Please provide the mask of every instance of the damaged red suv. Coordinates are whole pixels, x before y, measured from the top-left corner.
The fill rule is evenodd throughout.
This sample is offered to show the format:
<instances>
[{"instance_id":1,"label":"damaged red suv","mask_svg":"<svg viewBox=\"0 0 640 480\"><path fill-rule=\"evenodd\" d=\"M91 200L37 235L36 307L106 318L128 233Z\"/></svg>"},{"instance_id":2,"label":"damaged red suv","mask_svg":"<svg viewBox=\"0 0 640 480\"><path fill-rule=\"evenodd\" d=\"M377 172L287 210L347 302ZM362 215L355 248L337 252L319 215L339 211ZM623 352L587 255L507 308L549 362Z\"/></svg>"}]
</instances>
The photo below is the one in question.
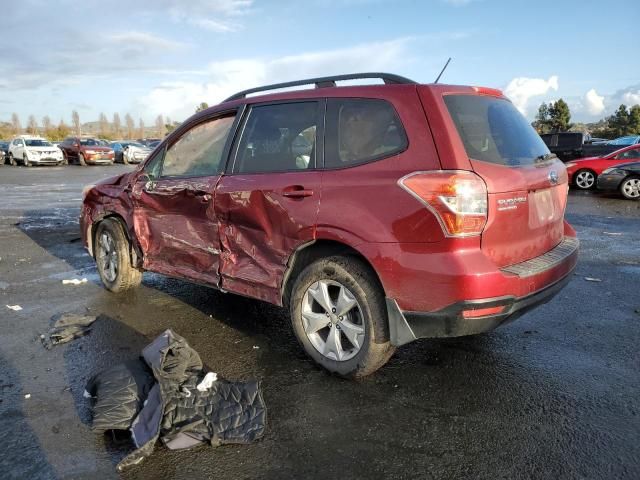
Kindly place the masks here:
<instances>
[{"instance_id":1,"label":"damaged red suv","mask_svg":"<svg viewBox=\"0 0 640 480\"><path fill-rule=\"evenodd\" d=\"M387 362L396 347L422 337L451 337L482 333L492 329L551 299L570 279L578 257L578 239L564 218L568 187L566 170L517 110L497 89L418 83L390 74L355 74L286 83L248 90L191 117L169 135L137 170L86 188L80 223L84 244L96 261L104 286L115 293L139 285L144 269L179 277L289 308L294 332L307 353L327 370L354 377L370 374ZM336 81L380 77L384 85L336 86ZM270 90L314 84L317 88L264 94Z\"/></svg>"}]
</instances>

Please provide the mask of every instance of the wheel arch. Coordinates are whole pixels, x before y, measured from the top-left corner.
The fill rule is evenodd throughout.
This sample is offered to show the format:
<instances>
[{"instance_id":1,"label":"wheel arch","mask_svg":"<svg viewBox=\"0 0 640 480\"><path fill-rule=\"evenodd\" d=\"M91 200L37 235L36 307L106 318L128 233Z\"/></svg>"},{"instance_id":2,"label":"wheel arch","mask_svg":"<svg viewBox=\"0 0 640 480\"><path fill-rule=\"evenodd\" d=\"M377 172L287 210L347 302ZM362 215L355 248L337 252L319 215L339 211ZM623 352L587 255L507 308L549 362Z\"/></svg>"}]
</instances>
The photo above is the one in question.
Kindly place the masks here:
<instances>
[{"instance_id":1,"label":"wheel arch","mask_svg":"<svg viewBox=\"0 0 640 480\"><path fill-rule=\"evenodd\" d=\"M284 275L281 288L280 297L283 306L287 307L293 286L297 277L307 266L321 258L338 255L358 258L371 272L376 280L384 296L385 290L382 282L377 272L369 260L359 251L355 248L338 240L321 238L302 245L290 255Z\"/></svg>"},{"instance_id":2,"label":"wheel arch","mask_svg":"<svg viewBox=\"0 0 640 480\"><path fill-rule=\"evenodd\" d=\"M91 255L95 258L95 248L96 236L98 225L107 219L112 219L119 223L129 243L129 252L131 264L139 269L142 258L140 249L135 239L132 239L128 226L124 218L119 214L115 212L105 212L105 214L96 219L91 226L90 235Z\"/></svg>"}]
</instances>

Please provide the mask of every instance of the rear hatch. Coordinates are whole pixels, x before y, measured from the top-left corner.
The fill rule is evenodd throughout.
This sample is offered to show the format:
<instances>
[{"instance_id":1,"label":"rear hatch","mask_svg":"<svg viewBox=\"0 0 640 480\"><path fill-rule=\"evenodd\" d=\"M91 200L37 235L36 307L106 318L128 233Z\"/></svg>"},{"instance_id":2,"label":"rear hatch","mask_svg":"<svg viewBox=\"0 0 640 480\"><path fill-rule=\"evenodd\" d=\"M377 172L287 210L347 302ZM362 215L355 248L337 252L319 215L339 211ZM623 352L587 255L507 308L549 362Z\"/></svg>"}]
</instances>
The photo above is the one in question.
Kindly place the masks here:
<instances>
[{"instance_id":1,"label":"rear hatch","mask_svg":"<svg viewBox=\"0 0 640 480\"><path fill-rule=\"evenodd\" d=\"M486 182L488 197L487 222L481 237L481 249L497 266L502 267L522 262L541 255L552 249L562 241L564 234L564 215L568 190L566 170L562 162L549 152L548 148L529 123L510 101L501 96L474 94L449 94L443 96L444 102L462 143L471 169Z\"/></svg>"}]
</instances>

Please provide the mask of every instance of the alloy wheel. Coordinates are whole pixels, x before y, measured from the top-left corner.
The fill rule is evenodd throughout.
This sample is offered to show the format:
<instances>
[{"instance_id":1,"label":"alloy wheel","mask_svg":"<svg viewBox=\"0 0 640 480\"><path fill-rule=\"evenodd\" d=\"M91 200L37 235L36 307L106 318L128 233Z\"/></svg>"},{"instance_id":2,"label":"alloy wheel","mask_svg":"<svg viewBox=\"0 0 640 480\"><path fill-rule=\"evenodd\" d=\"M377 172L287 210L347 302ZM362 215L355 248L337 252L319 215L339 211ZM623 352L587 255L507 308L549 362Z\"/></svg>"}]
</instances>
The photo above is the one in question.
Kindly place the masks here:
<instances>
[{"instance_id":1,"label":"alloy wheel","mask_svg":"<svg viewBox=\"0 0 640 480\"><path fill-rule=\"evenodd\" d=\"M115 282L118 272L118 254L115 243L110 233L106 231L103 231L100 236L98 243L97 261L101 267L103 275L108 282Z\"/></svg>"},{"instance_id":2,"label":"alloy wheel","mask_svg":"<svg viewBox=\"0 0 640 480\"><path fill-rule=\"evenodd\" d=\"M640 198L640 179L636 178L632 178L624 182L622 186L622 190L624 195L628 198Z\"/></svg>"},{"instance_id":3,"label":"alloy wheel","mask_svg":"<svg viewBox=\"0 0 640 480\"><path fill-rule=\"evenodd\" d=\"M584 189L588 189L592 187L595 183L595 176L592 172L588 171L583 171L578 173L576 177L576 185L580 188Z\"/></svg>"},{"instance_id":4,"label":"alloy wheel","mask_svg":"<svg viewBox=\"0 0 640 480\"><path fill-rule=\"evenodd\" d=\"M338 282L330 280L319 280L309 286L303 297L301 313L304 331L313 347L324 356L330 359L338 361L346 361L356 356L363 346L365 338L365 323L362 309L352 292L346 287Z\"/></svg>"}]
</instances>

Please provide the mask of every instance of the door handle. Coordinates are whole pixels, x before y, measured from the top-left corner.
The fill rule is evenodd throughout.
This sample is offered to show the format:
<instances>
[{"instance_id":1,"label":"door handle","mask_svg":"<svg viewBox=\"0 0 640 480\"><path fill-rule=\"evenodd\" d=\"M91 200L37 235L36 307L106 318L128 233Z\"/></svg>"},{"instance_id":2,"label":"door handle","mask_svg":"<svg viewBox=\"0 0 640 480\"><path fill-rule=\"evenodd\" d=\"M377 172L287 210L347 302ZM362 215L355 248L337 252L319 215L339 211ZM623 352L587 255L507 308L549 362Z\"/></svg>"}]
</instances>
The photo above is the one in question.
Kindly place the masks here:
<instances>
[{"instance_id":1,"label":"door handle","mask_svg":"<svg viewBox=\"0 0 640 480\"><path fill-rule=\"evenodd\" d=\"M314 194L313 190L306 189L302 186L298 185L293 185L295 186L290 186L283 189L282 196L290 198L303 198L312 196Z\"/></svg>"}]
</instances>

